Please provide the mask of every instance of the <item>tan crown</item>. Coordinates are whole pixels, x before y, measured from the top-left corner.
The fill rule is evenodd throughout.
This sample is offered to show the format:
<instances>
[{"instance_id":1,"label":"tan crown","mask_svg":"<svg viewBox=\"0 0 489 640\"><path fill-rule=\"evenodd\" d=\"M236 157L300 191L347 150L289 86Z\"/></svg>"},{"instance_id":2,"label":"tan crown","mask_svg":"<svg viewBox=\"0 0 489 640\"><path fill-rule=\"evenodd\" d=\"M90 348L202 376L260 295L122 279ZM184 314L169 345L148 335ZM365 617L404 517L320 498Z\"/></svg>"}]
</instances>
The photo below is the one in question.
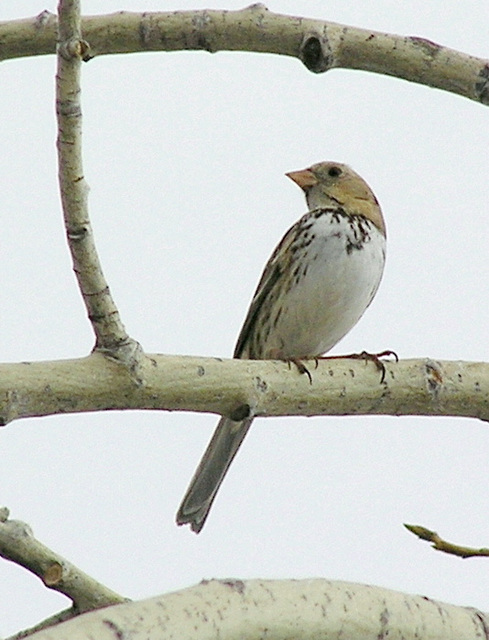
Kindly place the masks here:
<instances>
[{"instance_id":1,"label":"tan crown","mask_svg":"<svg viewBox=\"0 0 489 640\"><path fill-rule=\"evenodd\" d=\"M385 224L380 206L373 192L369 186L358 174L345 164L334 162L321 162L303 170L290 172L285 174L302 188L306 195L306 199L310 209L339 204L351 215L361 215L372 221L385 236L386 234Z\"/></svg>"}]
</instances>

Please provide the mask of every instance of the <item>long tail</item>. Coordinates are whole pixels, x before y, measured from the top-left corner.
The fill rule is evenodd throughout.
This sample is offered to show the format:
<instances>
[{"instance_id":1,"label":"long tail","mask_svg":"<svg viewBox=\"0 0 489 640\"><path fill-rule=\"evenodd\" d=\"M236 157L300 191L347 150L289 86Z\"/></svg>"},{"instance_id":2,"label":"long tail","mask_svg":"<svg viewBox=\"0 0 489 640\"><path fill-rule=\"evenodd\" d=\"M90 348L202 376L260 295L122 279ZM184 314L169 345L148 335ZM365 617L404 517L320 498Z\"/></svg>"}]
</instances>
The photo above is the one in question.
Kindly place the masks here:
<instances>
[{"instance_id":1,"label":"long tail","mask_svg":"<svg viewBox=\"0 0 489 640\"><path fill-rule=\"evenodd\" d=\"M178 525L189 524L194 532L199 533L203 527L216 495L225 475L252 423L252 418L239 422L232 421L228 418L221 418L215 430L211 440L196 470L176 515L176 521Z\"/></svg>"}]
</instances>

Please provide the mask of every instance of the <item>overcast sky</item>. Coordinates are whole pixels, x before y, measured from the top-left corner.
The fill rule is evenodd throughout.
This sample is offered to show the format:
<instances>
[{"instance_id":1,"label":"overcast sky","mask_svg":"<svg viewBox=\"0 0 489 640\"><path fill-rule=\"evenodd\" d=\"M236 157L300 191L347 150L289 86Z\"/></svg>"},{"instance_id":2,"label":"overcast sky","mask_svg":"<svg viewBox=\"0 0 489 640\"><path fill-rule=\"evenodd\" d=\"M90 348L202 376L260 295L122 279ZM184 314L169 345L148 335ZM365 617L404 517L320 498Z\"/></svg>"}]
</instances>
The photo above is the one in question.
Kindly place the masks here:
<instances>
[{"instance_id":1,"label":"overcast sky","mask_svg":"<svg viewBox=\"0 0 489 640\"><path fill-rule=\"evenodd\" d=\"M393 349L403 358L488 360L489 109L468 99L387 77L347 69L314 76L294 58L248 53L164 52L100 57L83 66L84 160L95 237L106 275L128 331L149 352L229 357L263 266L286 229L306 211L302 192L283 174L325 159L347 162L368 181L383 206L388 232L388 258L381 288L365 316L333 352ZM136 600L192 585L204 578L287 578L323 577L371 584L488 610L489 576L486 559L460 560L434 551L405 531L402 522L422 524L461 544L489 547L489 435L485 423L467 419L363 417L276 418L256 421L222 487L202 534L174 525L176 509L217 421L214 415L154 412L114 412L20 420L1 430L0 503L31 525L39 539L114 590ZM57 186L54 101L55 57L4 61L0 66L1 175L3 208L1 278L1 360L12 362L80 357L90 352L94 340L72 272L64 235ZM425 38L480 57L489 57L487 38L489 3L478 0L340 1L269 0L271 10ZM0 637L32 624L70 604L20 567L0 561ZM83 14L195 8L242 8L244 1L85 0ZM0 2L0 20L34 16L44 10L57 11L54 0Z\"/></svg>"}]
</instances>

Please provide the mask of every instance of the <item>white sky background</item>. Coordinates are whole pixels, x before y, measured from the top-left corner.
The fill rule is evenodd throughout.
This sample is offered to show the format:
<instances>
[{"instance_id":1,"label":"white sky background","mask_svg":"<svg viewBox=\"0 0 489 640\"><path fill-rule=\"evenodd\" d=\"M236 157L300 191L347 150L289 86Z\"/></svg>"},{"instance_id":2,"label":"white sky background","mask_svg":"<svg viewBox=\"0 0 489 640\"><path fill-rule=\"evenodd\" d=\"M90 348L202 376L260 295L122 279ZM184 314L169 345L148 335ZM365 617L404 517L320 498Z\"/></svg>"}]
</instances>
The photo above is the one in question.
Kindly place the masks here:
<instances>
[{"instance_id":1,"label":"white sky background","mask_svg":"<svg viewBox=\"0 0 489 640\"><path fill-rule=\"evenodd\" d=\"M488 360L489 109L464 98L391 78L344 69L313 76L297 59L252 53L163 52L100 57L83 66L84 167L91 188L90 210L104 270L129 333L149 352L229 357L265 261L287 228L306 211L303 195L283 174L321 160L346 161L369 182L382 204L388 227L388 258L383 284L365 316L334 352L393 349L403 358ZM214 415L154 412L114 412L22 420L1 430L0 503L10 507L12 517L29 522L39 539L111 588L135 600L188 586L208 577L285 578L323 577L368 583L488 610L489 575L486 559L460 560L434 551L404 530L402 522L424 524L451 540L474 546L489 546L489 437L485 423L465 419L405 418L301 418L257 420L222 487L205 528L199 536L173 524L176 509L217 421ZM79 357L89 353L94 340L72 273L62 225L55 153L54 56L6 61L0 65L0 114L3 217L1 273L1 360L16 361ZM489 57L487 38L489 4L480 0L395 2L269 0L270 10L421 37L477 56ZM0 561L0 637L32 624L70 604L20 567ZM208 8L242 8L244 2L118 0L84 1L83 13ZM53 0L0 2L0 21L57 9Z\"/></svg>"}]
</instances>

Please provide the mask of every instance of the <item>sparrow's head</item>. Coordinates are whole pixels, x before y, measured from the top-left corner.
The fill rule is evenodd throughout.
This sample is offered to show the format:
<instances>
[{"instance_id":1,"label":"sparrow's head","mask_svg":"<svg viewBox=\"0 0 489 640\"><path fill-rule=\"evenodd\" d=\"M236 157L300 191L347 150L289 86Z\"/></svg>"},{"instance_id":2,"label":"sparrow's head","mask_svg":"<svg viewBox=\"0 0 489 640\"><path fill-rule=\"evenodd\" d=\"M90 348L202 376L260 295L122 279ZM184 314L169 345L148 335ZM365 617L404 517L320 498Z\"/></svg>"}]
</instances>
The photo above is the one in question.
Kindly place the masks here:
<instances>
[{"instance_id":1,"label":"sparrow's head","mask_svg":"<svg viewBox=\"0 0 489 640\"><path fill-rule=\"evenodd\" d=\"M352 215L362 215L373 222L385 236L385 225L379 204L374 194L368 185L358 174L345 164L334 162L321 162L303 170L286 173L288 177L294 181L304 191L309 209L339 205L344 208L346 212Z\"/></svg>"}]
</instances>

